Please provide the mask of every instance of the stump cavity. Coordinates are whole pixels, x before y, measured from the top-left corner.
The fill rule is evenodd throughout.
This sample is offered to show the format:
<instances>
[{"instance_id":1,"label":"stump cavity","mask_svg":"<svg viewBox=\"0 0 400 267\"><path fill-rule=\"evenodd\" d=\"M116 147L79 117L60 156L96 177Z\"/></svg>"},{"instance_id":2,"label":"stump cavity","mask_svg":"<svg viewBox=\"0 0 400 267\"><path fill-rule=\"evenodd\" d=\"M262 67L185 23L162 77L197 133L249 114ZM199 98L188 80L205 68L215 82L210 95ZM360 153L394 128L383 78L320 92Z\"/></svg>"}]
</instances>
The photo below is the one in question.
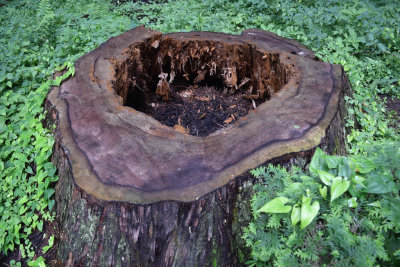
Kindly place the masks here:
<instances>
[{"instance_id":1,"label":"stump cavity","mask_svg":"<svg viewBox=\"0 0 400 267\"><path fill-rule=\"evenodd\" d=\"M129 56L125 61L115 65L116 79L114 83L114 89L118 95L122 97L122 104L133 108L151 116L163 124L187 134L204 137L248 114L248 112L272 97L286 84L290 77L290 69L280 62L279 54L258 51L253 44L228 44L216 41L198 40L182 41L166 37L158 39L151 39L128 48L126 52Z\"/></svg>"}]
</instances>

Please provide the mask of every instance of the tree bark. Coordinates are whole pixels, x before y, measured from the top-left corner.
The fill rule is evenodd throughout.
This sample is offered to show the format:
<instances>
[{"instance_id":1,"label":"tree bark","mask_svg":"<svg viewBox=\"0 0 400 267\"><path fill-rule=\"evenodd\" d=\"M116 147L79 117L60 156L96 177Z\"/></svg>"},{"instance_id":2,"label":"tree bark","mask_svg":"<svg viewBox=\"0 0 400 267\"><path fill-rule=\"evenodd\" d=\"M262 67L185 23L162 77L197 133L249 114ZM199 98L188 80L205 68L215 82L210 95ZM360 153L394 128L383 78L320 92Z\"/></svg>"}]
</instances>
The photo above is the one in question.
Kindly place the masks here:
<instances>
[{"instance_id":1,"label":"tree bark","mask_svg":"<svg viewBox=\"0 0 400 267\"><path fill-rule=\"evenodd\" d=\"M268 162L281 163L289 162L298 157L310 158L317 146L331 153L345 154L344 125L345 107L344 96L350 92L349 83L341 66L319 61L310 50L298 43L261 30L248 30L237 36L205 32L163 34L139 27L110 40L77 61L74 77L49 92L45 106L48 111L47 122L56 124L56 141L52 160L58 167L59 181L56 188L56 206L60 232L57 258L60 264L74 266L238 266L236 237L231 228L241 228L236 203L243 198L240 188L251 179L247 171ZM245 93L259 101L268 99L244 117L208 136L202 138L188 135L166 126L126 105L146 100L151 92L161 91L157 84L172 83L173 77L185 76L198 83L213 76L232 91ZM159 75L165 72L169 79Z\"/></svg>"}]
</instances>

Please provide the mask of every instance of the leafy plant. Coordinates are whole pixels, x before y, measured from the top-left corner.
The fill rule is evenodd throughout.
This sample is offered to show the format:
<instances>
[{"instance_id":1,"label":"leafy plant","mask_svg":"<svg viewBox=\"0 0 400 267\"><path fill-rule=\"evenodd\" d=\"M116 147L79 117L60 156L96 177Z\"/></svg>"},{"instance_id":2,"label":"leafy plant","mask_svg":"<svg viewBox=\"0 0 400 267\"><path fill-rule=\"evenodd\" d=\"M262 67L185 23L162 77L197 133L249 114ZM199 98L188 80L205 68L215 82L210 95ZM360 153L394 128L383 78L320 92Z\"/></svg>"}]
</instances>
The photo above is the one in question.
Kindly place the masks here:
<instances>
[{"instance_id":1,"label":"leafy plant","mask_svg":"<svg viewBox=\"0 0 400 267\"><path fill-rule=\"evenodd\" d=\"M309 166L309 172L304 172L295 166L289 171L278 166L261 167L252 171L252 175L259 178L259 184L254 187L256 192L252 200L252 206L254 219L246 229L243 237L252 252L248 265L252 266L266 264L277 266L330 265L373 266L378 263L389 261L393 263L398 260L400 241L400 208L393 208L400 203L398 172L398 165L386 165L387 159L397 163L400 159L400 142L370 147L367 157L343 157L327 155L317 148ZM385 154L376 153L383 150Z\"/></svg>"},{"instance_id":2,"label":"leafy plant","mask_svg":"<svg viewBox=\"0 0 400 267\"><path fill-rule=\"evenodd\" d=\"M128 29L131 22L128 18L117 15L110 10L110 3L103 1L80 1L78 6L75 1L52 1L44 0L38 1L19 0L0 3L0 85L0 249L0 255L6 255L12 251L19 250L21 256L27 260L35 258L32 262L33 266L44 266L44 258L34 254L38 249L33 246L28 237L36 231L43 231L45 222L55 219L51 211L55 203L53 196L55 183L58 179L55 166L50 162L54 141L51 132L42 125L45 114L43 107L44 98L53 84L58 84L68 76L73 75L73 63L78 57L99 45L107 39ZM67 73L54 82L50 78L55 69L61 65L68 68ZM84 17L90 15L90 21Z\"/></svg>"}]
</instances>

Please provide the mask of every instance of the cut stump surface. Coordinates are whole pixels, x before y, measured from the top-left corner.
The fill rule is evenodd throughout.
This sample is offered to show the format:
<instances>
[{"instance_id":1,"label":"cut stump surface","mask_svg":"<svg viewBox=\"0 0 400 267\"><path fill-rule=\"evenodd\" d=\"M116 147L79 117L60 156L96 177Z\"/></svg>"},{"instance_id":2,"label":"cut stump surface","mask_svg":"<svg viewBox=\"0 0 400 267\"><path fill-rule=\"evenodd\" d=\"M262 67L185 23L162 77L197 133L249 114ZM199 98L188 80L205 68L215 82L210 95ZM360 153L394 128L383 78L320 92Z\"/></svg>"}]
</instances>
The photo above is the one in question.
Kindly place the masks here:
<instances>
[{"instance_id":1,"label":"cut stump surface","mask_svg":"<svg viewBox=\"0 0 400 267\"><path fill-rule=\"evenodd\" d=\"M350 89L342 67L318 60L310 50L298 43L261 30L246 30L240 35L205 32L175 33L164 34L140 27L113 38L79 59L75 65L75 75L50 92L46 101L46 108L49 112L48 120L57 124L56 141L53 159L59 168L60 181L57 187L57 212L60 217L62 235L59 248L60 261L98 265L127 265L154 266L189 264L215 258L226 266L238 264L232 246L233 208L241 181L237 177L262 164L279 159L298 156L322 146L330 152L343 153L344 145L343 132L344 96ZM213 86L228 96L240 96L253 106L247 115L225 120L226 124L211 134L201 137L190 135L183 126L169 127L144 113L155 105L155 100L169 102L174 94L189 98L192 89Z\"/></svg>"},{"instance_id":2,"label":"cut stump surface","mask_svg":"<svg viewBox=\"0 0 400 267\"><path fill-rule=\"evenodd\" d=\"M81 58L76 64L75 76L50 93L48 99L58 112L59 125L64 147L68 152L74 178L77 185L97 198L143 204L167 200L192 201L226 184L237 176L270 160L291 153L309 150L319 145L337 111L341 91L343 71L341 67L316 60L312 52L294 42L258 30L248 30L237 36L205 32L177 33L164 35L144 28L136 28L112 39ZM152 61L148 57L146 62L135 62L136 51L141 44L149 50L146 55L155 57L159 48L168 42L179 44L168 48L172 50L179 46L189 46L193 54L206 46L229 54L216 55L225 58L221 69L230 65L234 67L244 60L249 64L254 64L258 52L263 56L256 69L247 70L254 76L240 78L253 78L254 88L259 81L271 83L270 99L234 123L204 138L191 136L163 125L154 119L129 107L123 106L124 99L132 88L133 79L139 79L140 72L133 77L135 71L149 72L157 70L156 77L161 73L159 69L144 70L146 63ZM282 68L271 69L282 73L268 73L274 61ZM272 81L266 81L267 76L281 76ZM244 54L249 54L247 60L239 57ZM133 70L134 63L143 65Z\"/></svg>"}]
</instances>

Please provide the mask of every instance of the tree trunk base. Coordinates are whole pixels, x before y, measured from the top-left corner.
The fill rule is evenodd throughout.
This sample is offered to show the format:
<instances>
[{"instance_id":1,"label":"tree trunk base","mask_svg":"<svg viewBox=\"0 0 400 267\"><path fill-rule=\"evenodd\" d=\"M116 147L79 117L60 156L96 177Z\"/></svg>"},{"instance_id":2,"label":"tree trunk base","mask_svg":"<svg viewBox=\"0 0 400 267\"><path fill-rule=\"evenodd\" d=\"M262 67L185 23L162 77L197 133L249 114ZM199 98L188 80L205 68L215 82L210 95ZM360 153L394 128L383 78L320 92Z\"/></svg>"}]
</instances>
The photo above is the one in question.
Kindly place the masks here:
<instances>
[{"instance_id":1,"label":"tree trunk base","mask_svg":"<svg viewBox=\"0 0 400 267\"><path fill-rule=\"evenodd\" d=\"M173 159L166 151L165 158L171 160L171 164L207 165L205 174L197 171L186 173L190 180L172 171L155 178L151 177L146 187L138 188L141 176L134 181L134 185L114 185L113 182L125 183L125 179L106 180L100 177L104 173L96 172L97 165L83 163L90 160L87 156L97 140L87 141L93 134L81 139L74 120L82 120L92 111L83 112L80 119L76 119L72 111L84 98L70 98L74 81L82 77L82 73L61 87L55 87L46 100L47 124L57 124L55 146L52 160L58 168L59 181L56 187L56 210L60 231L57 260L59 265L74 266L239 266L238 250L241 245L240 235L246 215L246 206L251 196L246 188L254 181L248 170L267 163L290 165L298 158L309 160L316 148L320 147L329 153L344 154L346 150L343 119L346 113L344 96L350 94L350 85L341 66L320 62L328 70L326 78L327 92L322 92L320 99L325 105L316 123L309 122L311 118L292 113L284 114L278 108L288 101L306 101L303 97L321 89L313 87L309 93L301 90L310 87L306 81L287 85L295 88L279 93L271 93L270 105L276 107L276 114L272 114L272 122L286 121L285 116L296 123L289 128L288 141L270 141L274 136L268 125L257 124L263 131L254 135L263 137L235 144L228 133L245 133L249 124L265 119L258 112L264 112L266 105L248 115L235 126L229 127L216 135L205 138L202 146L207 147L208 142L228 131L227 146L232 146L231 152L216 156L215 161L227 158L220 164L226 164L222 171L208 171L213 168L218 169L212 158L203 160L195 155L191 162L179 156ZM298 43L264 31L250 30L237 37L208 33L204 35L222 38L222 42L230 42L235 38L252 42L263 49L270 49L286 58L294 57L301 62L306 62L317 71L318 62L313 53ZM163 126L158 126L163 134L162 139L172 143L178 140L182 146L188 145L188 158L197 149L200 141L194 140L192 150L191 137L177 133L173 134ZM118 40L128 42L129 38L139 38L145 29L140 27L111 40L98 49L111 48ZM157 183L169 178L165 175L171 175L173 190L156 189ZM119 87L119 100L126 98L131 87L125 90L116 80L114 87ZM92 70L89 74L92 83L102 85ZM188 33L186 39L201 38L202 33ZM108 113L106 101L96 112ZM86 57L77 63L77 71L87 61ZM89 120L87 125L81 123L83 131L93 126ZM140 120L142 115L129 109ZM250 148L255 152L251 154L243 153ZM303 110L316 109L311 104ZM158 43L151 39L153 47L158 47ZM88 154L79 156L83 152L86 146ZM115 161L110 168L121 163ZM143 173L139 166L136 173ZM167 38L179 38L172 34ZM149 138L148 145L155 141ZM123 112L128 112L122 108L117 108ZM190 181L199 181L198 185ZM94 55L101 50L94 50ZM76 92L83 92L82 87ZM133 137L137 140L144 137ZM208 178L202 182L203 176ZM121 75L116 72L114 77Z\"/></svg>"}]
</instances>

